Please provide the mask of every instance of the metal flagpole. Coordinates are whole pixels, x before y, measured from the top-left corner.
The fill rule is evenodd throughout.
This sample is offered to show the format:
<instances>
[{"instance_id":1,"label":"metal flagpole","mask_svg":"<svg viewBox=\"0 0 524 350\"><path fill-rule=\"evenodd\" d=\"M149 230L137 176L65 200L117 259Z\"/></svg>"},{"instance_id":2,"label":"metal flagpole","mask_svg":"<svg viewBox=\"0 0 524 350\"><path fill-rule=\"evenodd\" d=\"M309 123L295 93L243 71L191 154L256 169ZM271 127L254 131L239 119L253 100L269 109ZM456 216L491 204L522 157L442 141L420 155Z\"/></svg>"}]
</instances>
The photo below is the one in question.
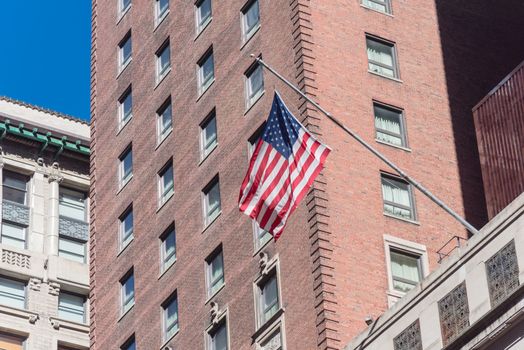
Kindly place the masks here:
<instances>
[{"instance_id":1,"label":"metal flagpole","mask_svg":"<svg viewBox=\"0 0 524 350\"><path fill-rule=\"evenodd\" d=\"M411 184L444 210L453 217L469 231L473 234L478 234L479 231L450 208L442 201L434 195L422 185L408 175L397 166L359 136L314 101L307 96L299 89L263 61L262 59L251 54L251 57L254 57L256 61L309 102L329 119L341 128L363 146L393 169L404 179Z\"/></svg>"}]
</instances>

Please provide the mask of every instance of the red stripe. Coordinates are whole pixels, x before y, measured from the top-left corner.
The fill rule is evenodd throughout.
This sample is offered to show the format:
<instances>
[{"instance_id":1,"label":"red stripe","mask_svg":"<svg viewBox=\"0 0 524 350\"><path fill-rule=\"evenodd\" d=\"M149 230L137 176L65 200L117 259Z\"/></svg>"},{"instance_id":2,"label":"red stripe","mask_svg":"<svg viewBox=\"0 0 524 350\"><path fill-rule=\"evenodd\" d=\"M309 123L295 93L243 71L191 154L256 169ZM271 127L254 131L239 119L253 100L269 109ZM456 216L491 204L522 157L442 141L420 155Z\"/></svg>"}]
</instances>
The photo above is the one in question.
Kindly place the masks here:
<instances>
[{"instance_id":1,"label":"red stripe","mask_svg":"<svg viewBox=\"0 0 524 350\"><path fill-rule=\"evenodd\" d=\"M261 208L262 204L265 204L265 201L273 191L277 185L281 180L282 175L289 166L289 162L285 159L281 166L276 175L271 183L260 198L252 213L252 217L257 217L260 212L261 214ZM274 206L269 205L269 209L274 208ZM267 210L266 213L268 212Z\"/></svg>"},{"instance_id":2,"label":"red stripe","mask_svg":"<svg viewBox=\"0 0 524 350\"><path fill-rule=\"evenodd\" d=\"M255 195L260 183L262 182L262 177L264 174L265 170L272 148L269 144L266 152L262 155L263 159L254 177L254 181L250 188L248 188L248 194L244 200L241 204L240 210L244 212L251 201L252 197ZM256 161L258 157L259 146L257 146L256 153L253 154L250 166L244 182L249 181L252 172ZM263 141L262 138L259 142L260 148ZM243 192L247 188L242 188ZM242 198L242 191L240 196Z\"/></svg>"}]
</instances>

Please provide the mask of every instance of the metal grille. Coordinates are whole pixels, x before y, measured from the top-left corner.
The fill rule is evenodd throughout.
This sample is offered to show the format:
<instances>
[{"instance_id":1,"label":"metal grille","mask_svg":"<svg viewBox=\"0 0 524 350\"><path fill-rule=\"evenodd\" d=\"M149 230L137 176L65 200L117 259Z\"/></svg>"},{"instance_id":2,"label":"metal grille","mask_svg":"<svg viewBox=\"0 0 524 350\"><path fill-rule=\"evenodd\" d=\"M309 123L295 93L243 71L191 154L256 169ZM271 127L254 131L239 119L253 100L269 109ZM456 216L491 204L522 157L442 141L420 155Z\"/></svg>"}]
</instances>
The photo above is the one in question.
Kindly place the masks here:
<instances>
[{"instance_id":1,"label":"metal grille","mask_svg":"<svg viewBox=\"0 0 524 350\"><path fill-rule=\"evenodd\" d=\"M404 330L404 331L394 338L393 343L394 341L394 350L422 350L422 344L421 337L419 320L418 319Z\"/></svg>"},{"instance_id":2,"label":"metal grille","mask_svg":"<svg viewBox=\"0 0 524 350\"><path fill-rule=\"evenodd\" d=\"M513 240L505 246L487 261L485 265L486 269L491 304L492 308L499 304L507 298L512 292L518 288L519 284L519 270L514 240Z\"/></svg>"},{"instance_id":3,"label":"metal grille","mask_svg":"<svg viewBox=\"0 0 524 350\"><path fill-rule=\"evenodd\" d=\"M469 310L465 282L463 282L455 288L442 299L438 302L439 313L443 344L446 346L458 337L465 330L469 327Z\"/></svg>"}]
</instances>

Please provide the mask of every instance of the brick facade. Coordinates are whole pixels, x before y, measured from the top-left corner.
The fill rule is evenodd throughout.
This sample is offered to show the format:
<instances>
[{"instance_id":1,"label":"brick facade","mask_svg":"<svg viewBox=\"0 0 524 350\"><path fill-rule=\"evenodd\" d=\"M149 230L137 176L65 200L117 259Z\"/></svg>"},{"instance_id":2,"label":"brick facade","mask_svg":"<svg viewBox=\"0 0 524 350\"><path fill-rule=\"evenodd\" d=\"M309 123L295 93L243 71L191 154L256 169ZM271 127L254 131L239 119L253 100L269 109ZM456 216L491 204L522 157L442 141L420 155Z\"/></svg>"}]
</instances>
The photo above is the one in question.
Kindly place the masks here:
<instances>
[{"instance_id":1,"label":"brick facade","mask_svg":"<svg viewBox=\"0 0 524 350\"><path fill-rule=\"evenodd\" d=\"M299 119L333 149L325 170L291 219L280 241L263 249L271 259L278 256L286 349L339 349L365 326L364 319L367 315L377 316L388 307L384 233L426 245L431 267L437 265L436 251L453 235L466 236L466 232L447 215L419 193L415 193L417 220L413 223L384 216L379 171L391 171L266 71L265 94L250 110L245 109L243 74L253 62L250 54L259 55L316 100L435 193L460 214L465 215L478 225L486 220L480 177L472 178L468 184L479 190L475 198L465 198L460 169L476 165L475 154L459 159L455 142L461 135L451 117L447 75L443 59L437 9L420 0L409 3L393 0L394 17L364 8L357 0L312 2L307 0L260 1L261 27L244 46L241 42L240 11L245 1L213 1L213 21L195 38L194 3L171 1L169 15L155 28L153 2L134 0L130 10L119 20L115 1L93 1L92 106L92 247L92 345L94 350L121 346L134 332L139 350L162 346L161 303L176 290L178 298L180 332L169 342L177 349L203 349L211 306L206 302L204 260L220 243L224 251L225 286L212 300L227 310L231 349L253 349L256 335L252 284L259 275L259 257L255 254L251 222L237 210L238 191L248 164L247 141L267 116L275 87ZM403 150L374 142L373 100L403 108L405 114L410 150ZM367 72L366 32L396 42L401 80L388 79ZM219 173L222 211L217 220L203 231L201 189ZM217 115L218 147L202 162L199 153L199 124L214 107ZM161 276L159 236L174 220L177 234L177 262ZM197 93L196 62L212 46L214 55L216 80L201 97ZM175 195L158 210L156 174L170 158L174 163ZM172 96L174 132L157 146L155 113L168 96ZM133 266L135 279L135 306L119 320L119 279ZM118 218L132 202L134 215L134 241L120 254L118 243ZM133 149L133 179L119 192L117 177L117 158L131 142ZM172 71L155 87L155 53L169 36ZM117 99L132 84L133 118L122 130L118 130ZM131 29L133 60L121 74L117 74L117 45Z\"/></svg>"}]
</instances>

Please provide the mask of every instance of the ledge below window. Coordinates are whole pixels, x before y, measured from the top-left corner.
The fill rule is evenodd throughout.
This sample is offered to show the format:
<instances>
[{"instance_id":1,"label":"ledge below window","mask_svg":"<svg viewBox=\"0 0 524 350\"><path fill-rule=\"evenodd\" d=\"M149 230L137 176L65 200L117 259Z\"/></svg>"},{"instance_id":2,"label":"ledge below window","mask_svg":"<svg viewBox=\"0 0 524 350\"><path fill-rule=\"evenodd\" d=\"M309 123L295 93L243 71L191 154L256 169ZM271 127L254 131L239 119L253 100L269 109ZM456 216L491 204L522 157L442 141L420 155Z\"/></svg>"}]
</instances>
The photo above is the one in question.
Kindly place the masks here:
<instances>
[{"instance_id":1,"label":"ledge below window","mask_svg":"<svg viewBox=\"0 0 524 350\"><path fill-rule=\"evenodd\" d=\"M258 328L252 336L252 341L255 342L255 340L269 328L273 325L273 323L277 320L284 314L285 310L282 306L274 315Z\"/></svg>"},{"instance_id":2,"label":"ledge below window","mask_svg":"<svg viewBox=\"0 0 524 350\"><path fill-rule=\"evenodd\" d=\"M383 215L387 217L395 219L409 223L419 226L420 226L420 222L415 220L405 218L384 212Z\"/></svg>"}]
</instances>

